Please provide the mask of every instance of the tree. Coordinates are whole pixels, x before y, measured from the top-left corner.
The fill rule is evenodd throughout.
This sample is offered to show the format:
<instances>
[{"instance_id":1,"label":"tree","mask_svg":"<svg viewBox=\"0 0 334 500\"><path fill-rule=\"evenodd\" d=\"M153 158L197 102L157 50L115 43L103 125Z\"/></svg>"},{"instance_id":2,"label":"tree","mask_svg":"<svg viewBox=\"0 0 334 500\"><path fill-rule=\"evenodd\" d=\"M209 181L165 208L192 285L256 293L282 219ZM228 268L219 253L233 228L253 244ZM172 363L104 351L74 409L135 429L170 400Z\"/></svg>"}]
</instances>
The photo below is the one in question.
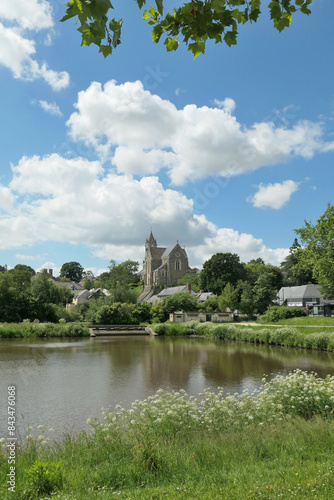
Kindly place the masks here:
<instances>
[{"instance_id":1,"label":"tree","mask_svg":"<svg viewBox=\"0 0 334 500\"><path fill-rule=\"evenodd\" d=\"M246 282L243 283L243 284L241 296L240 298L239 309L242 314L252 315L253 314L255 309L253 288L250 283Z\"/></svg>"},{"instance_id":2,"label":"tree","mask_svg":"<svg viewBox=\"0 0 334 500\"><path fill-rule=\"evenodd\" d=\"M130 285L139 281L138 275L138 271L139 263L131 260L127 260L120 264L116 264L116 260L111 260L109 266L108 266L110 270L108 278L106 278L107 288L113 293L114 297L114 301L124 300L124 297L128 295L129 284ZM136 294L130 293L130 296Z\"/></svg>"},{"instance_id":3,"label":"tree","mask_svg":"<svg viewBox=\"0 0 334 500\"><path fill-rule=\"evenodd\" d=\"M188 273L178 280L178 285L185 285L190 284L193 291L194 290L195 292L199 292L199 278L198 274L193 272L194 273Z\"/></svg>"},{"instance_id":4,"label":"tree","mask_svg":"<svg viewBox=\"0 0 334 500\"><path fill-rule=\"evenodd\" d=\"M229 46L237 44L238 26L257 21L261 11L262 0L193 0L173 9L171 13L163 14L163 0L155 0L156 8L152 7L144 11L143 19L147 21L152 27L152 36L153 42L157 43L163 38L167 51L172 51L178 49L181 38L195 58L200 53L204 53L207 40L213 40L217 43L225 42ZM66 4L67 8L65 16L61 20L62 22L72 18L78 18L79 28L82 38L82 45L96 44L105 58L121 43L121 30L123 21L108 17L109 11L114 8L110 0L69 0ZM268 5L270 16L274 26L279 32L290 26L293 14L299 11L308 16L311 12L309 7L313 0L271 0ZM140 10L146 4L146 0L136 0Z\"/></svg>"},{"instance_id":5,"label":"tree","mask_svg":"<svg viewBox=\"0 0 334 500\"><path fill-rule=\"evenodd\" d=\"M303 270L307 270L313 267L313 276L319 283L323 292L327 298L334 298L334 205L328 204L327 209L314 225L305 220L305 225L299 229L294 230L299 235L303 248L297 250L297 254L298 262L295 267L296 271Z\"/></svg>"},{"instance_id":6,"label":"tree","mask_svg":"<svg viewBox=\"0 0 334 500\"><path fill-rule=\"evenodd\" d=\"M225 308L230 308L232 311L237 308L238 304L238 290L230 283L228 283L225 287L218 299L219 307L220 311L224 311L227 309Z\"/></svg>"},{"instance_id":7,"label":"tree","mask_svg":"<svg viewBox=\"0 0 334 500\"><path fill-rule=\"evenodd\" d=\"M219 296L227 284L227 283L231 283L231 285L236 286L238 281L243 279L245 275L245 269L243 264L241 263L238 255L229 253L217 253L204 263L202 271L201 271L199 280L200 288L206 291L210 291Z\"/></svg>"},{"instance_id":8,"label":"tree","mask_svg":"<svg viewBox=\"0 0 334 500\"><path fill-rule=\"evenodd\" d=\"M277 291L275 280L275 275L271 273L266 272L260 275L253 288L254 298L254 305L260 314L263 314L269 306L273 305L273 300L275 299L278 289Z\"/></svg>"},{"instance_id":9,"label":"tree","mask_svg":"<svg viewBox=\"0 0 334 500\"><path fill-rule=\"evenodd\" d=\"M192 311L196 311L198 308L197 300L196 296L191 294L188 292L178 292L166 298L163 301L163 306L166 313L171 313L177 310Z\"/></svg>"},{"instance_id":10,"label":"tree","mask_svg":"<svg viewBox=\"0 0 334 500\"><path fill-rule=\"evenodd\" d=\"M92 271L89 270L83 273L83 275L84 281L83 286L85 289L90 290L94 287L94 283L95 279L94 275Z\"/></svg>"},{"instance_id":11,"label":"tree","mask_svg":"<svg viewBox=\"0 0 334 500\"><path fill-rule=\"evenodd\" d=\"M313 277L313 270L311 267L307 269L299 268L298 263L301 258L303 250L301 246L298 242L297 238L295 238L293 243L289 250L289 254L284 261L280 265L284 278L284 286L297 286L312 283L316 283Z\"/></svg>"},{"instance_id":12,"label":"tree","mask_svg":"<svg viewBox=\"0 0 334 500\"><path fill-rule=\"evenodd\" d=\"M65 278L75 282L78 283L82 280L83 276L84 268L77 262L75 262L71 261L73 262L64 263L61 268L60 271L59 277L61 278Z\"/></svg>"}]
</instances>

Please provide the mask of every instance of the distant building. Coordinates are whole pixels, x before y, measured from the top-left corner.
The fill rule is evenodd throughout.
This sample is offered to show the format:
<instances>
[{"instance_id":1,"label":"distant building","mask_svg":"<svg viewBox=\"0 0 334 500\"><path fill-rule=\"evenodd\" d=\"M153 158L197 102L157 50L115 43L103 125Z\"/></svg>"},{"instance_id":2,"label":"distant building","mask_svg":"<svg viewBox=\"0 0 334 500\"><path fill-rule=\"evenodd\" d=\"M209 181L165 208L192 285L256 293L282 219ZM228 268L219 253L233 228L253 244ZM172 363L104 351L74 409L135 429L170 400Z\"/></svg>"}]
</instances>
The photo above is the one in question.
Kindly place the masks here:
<instances>
[{"instance_id":1,"label":"distant building","mask_svg":"<svg viewBox=\"0 0 334 500\"><path fill-rule=\"evenodd\" d=\"M304 307L310 314L331 316L333 310L334 315L334 300L330 300L323 296L320 285L310 284L306 285L287 287L283 287L278 291L276 303L279 305L294 306Z\"/></svg>"},{"instance_id":2,"label":"distant building","mask_svg":"<svg viewBox=\"0 0 334 500\"><path fill-rule=\"evenodd\" d=\"M167 288L177 284L179 280L187 273L195 271L189 267L188 258L185 248L182 248L178 242L168 247L158 247L157 242L151 231L150 235L145 244L145 258L143 262L143 269L140 274L144 282L144 290L138 300L139 302L146 301L154 294L158 293L161 288Z\"/></svg>"}]
</instances>

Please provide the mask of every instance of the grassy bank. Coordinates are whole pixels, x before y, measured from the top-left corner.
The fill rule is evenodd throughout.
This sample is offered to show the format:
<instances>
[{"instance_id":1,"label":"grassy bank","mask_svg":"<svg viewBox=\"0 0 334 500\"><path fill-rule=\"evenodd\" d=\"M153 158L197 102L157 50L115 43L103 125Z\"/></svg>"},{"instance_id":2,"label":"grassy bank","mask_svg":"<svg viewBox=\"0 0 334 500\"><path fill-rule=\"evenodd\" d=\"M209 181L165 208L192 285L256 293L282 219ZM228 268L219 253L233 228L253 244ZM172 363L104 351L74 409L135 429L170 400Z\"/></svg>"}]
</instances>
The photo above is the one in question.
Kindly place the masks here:
<instances>
[{"instance_id":1,"label":"grassy bank","mask_svg":"<svg viewBox=\"0 0 334 500\"><path fill-rule=\"evenodd\" d=\"M322 327L320 326L330 327L332 326L334 331L334 317L328 317L306 316L301 317L297 317L285 319L281 319L274 322L270 322L270 324L277 325L290 325L303 326L307 326ZM260 324L261 322L268 323L264 318L262 321L261 316L257 319Z\"/></svg>"},{"instance_id":2,"label":"grassy bank","mask_svg":"<svg viewBox=\"0 0 334 500\"><path fill-rule=\"evenodd\" d=\"M0 323L0 338L32 338L37 337L41 338L46 337L78 337L89 336L89 329L85 326L75 323L62 324L46 323L31 323L26 322L22 323Z\"/></svg>"},{"instance_id":3,"label":"grassy bank","mask_svg":"<svg viewBox=\"0 0 334 500\"><path fill-rule=\"evenodd\" d=\"M330 351L334 351L334 330L320 328L316 330L304 327L282 326L248 326L237 324L229 324L205 322L206 323L192 322L184 323L167 323L152 325L152 329L160 335L199 335L222 340L240 340L249 342L296 347L311 349L318 349Z\"/></svg>"},{"instance_id":4,"label":"grassy bank","mask_svg":"<svg viewBox=\"0 0 334 500\"><path fill-rule=\"evenodd\" d=\"M8 468L5 452L1 455L0 497L5 500L12 499L29 500L41 498L74 499L82 500L118 498L127 499L222 499L289 498L293 497L327 499L331 498L334 485L332 452L334 443L334 377L321 380L313 374L297 371L288 376L264 384L262 389L251 395L225 396L207 391L196 399L187 395L184 391L170 393L162 391L142 402L137 401L128 409L117 407L112 411L105 409L101 418L92 422L93 434L82 433L74 439L65 439L61 445L49 445L42 435L35 439L30 436L17 452L15 493L9 492L6 487Z\"/></svg>"}]
</instances>

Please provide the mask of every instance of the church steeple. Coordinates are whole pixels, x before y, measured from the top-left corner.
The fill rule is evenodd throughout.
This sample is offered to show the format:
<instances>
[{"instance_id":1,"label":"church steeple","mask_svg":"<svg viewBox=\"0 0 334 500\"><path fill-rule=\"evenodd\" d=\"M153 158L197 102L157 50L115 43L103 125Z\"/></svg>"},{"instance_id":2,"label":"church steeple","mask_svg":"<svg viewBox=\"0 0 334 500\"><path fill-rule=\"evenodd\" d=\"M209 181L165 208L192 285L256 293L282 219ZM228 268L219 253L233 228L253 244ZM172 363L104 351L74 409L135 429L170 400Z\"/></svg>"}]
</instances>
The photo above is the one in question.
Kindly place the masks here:
<instances>
[{"instance_id":1,"label":"church steeple","mask_svg":"<svg viewBox=\"0 0 334 500\"><path fill-rule=\"evenodd\" d=\"M157 243L153 235L152 231L151 229L150 235L148 239L146 239L146 246L153 247L157 247Z\"/></svg>"}]
</instances>

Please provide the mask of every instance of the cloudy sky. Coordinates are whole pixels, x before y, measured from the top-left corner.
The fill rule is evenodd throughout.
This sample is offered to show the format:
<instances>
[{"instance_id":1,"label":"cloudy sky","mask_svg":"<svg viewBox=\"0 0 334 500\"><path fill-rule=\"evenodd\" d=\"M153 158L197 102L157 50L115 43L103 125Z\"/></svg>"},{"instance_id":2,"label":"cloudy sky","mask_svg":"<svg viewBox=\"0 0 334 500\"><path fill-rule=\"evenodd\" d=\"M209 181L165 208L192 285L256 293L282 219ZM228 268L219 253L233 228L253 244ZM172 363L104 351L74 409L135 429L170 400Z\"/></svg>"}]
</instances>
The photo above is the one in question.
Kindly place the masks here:
<instances>
[{"instance_id":1,"label":"cloudy sky","mask_svg":"<svg viewBox=\"0 0 334 500\"><path fill-rule=\"evenodd\" d=\"M236 252L244 262L261 256L267 263L280 264L295 236L294 229L302 226L305 220L315 222L333 200L334 127L333 0L315 0L310 16L296 15L290 28L280 34L273 29L265 8L259 23L241 27L237 46L231 48L221 45L208 44L206 54L194 60L185 47L168 54L164 46L152 44L149 31L134 1L123 2L114 16L123 18L122 42L106 61L95 47L80 47L81 40L73 21L59 22L65 11L65 0L0 0L0 76L1 80L0 163L0 264L12 267L21 262L35 268L52 267L56 274L63 263L75 260L96 274L106 269L110 260L143 260L145 239L152 230L160 246L167 246L177 241L187 249L191 266L199 267L216 252Z\"/></svg>"}]
</instances>

